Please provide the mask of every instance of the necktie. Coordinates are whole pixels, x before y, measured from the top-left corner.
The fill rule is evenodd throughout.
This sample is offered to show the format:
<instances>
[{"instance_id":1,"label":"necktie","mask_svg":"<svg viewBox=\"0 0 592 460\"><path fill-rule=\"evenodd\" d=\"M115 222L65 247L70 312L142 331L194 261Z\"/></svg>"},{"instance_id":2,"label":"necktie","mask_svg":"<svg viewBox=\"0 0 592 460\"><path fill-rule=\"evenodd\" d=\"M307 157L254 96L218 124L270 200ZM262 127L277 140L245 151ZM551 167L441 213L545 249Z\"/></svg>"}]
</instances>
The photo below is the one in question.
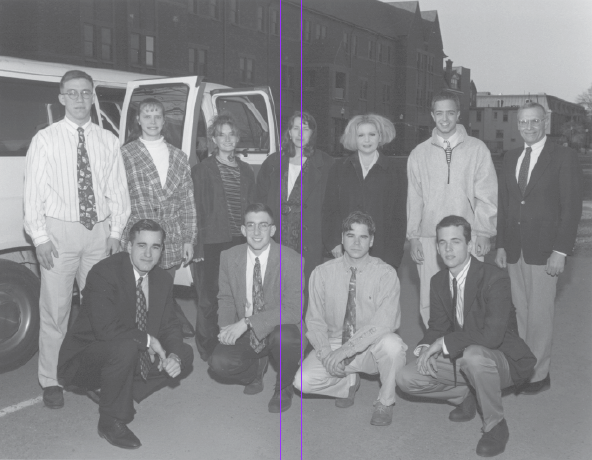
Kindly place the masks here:
<instances>
[{"instance_id":1,"label":"necktie","mask_svg":"<svg viewBox=\"0 0 592 460\"><path fill-rule=\"evenodd\" d=\"M255 264L253 272L253 286L252 290L253 312L253 316L262 310L264 304L263 291L260 260L257 256L255 259ZM254 351L257 353L261 352L266 346L265 339L259 340L252 329L250 331L250 344Z\"/></svg>"},{"instance_id":2,"label":"necktie","mask_svg":"<svg viewBox=\"0 0 592 460\"><path fill-rule=\"evenodd\" d=\"M355 333L356 327L356 267L349 267L352 273L350 278L347 303L343 327L342 340L342 344L347 343ZM349 365L354 358L354 356L345 359L344 364Z\"/></svg>"},{"instance_id":3,"label":"necktie","mask_svg":"<svg viewBox=\"0 0 592 460\"><path fill-rule=\"evenodd\" d=\"M91 231L97 222L97 217L90 164L88 155L85 144L84 128L78 127L79 141L77 151L78 187L79 209L79 216L81 224Z\"/></svg>"},{"instance_id":4,"label":"necktie","mask_svg":"<svg viewBox=\"0 0 592 460\"><path fill-rule=\"evenodd\" d=\"M528 179L528 173L530 164L530 160L532 149L531 147L526 147L525 154L519 171L518 182L519 187L523 196L527 187Z\"/></svg>"},{"instance_id":5,"label":"necktie","mask_svg":"<svg viewBox=\"0 0 592 460\"><path fill-rule=\"evenodd\" d=\"M147 308L146 299L142 287L143 277L139 277L136 289L136 323L139 330L146 331L147 319ZM144 351L140 353L140 361L141 375L144 380L146 380L150 367L150 360L148 351Z\"/></svg>"},{"instance_id":6,"label":"necktie","mask_svg":"<svg viewBox=\"0 0 592 460\"><path fill-rule=\"evenodd\" d=\"M458 286L456 278L453 278L453 295L452 302L455 309L457 322L461 327L463 326L464 318L462 307L463 306L458 304Z\"/></svg>"},{"instance_id":7,"label":"necktie","mask_svg":"<svg viewBox=\"0 0 592 460\"><path fill-rule=\"evenodd\" d=\"M445 139L446 146L445 151L447 164L448 166L448 182L447 182L449 185L450 175L450 167L451 161L452 149L450 146L450 142L446 140Z\"/></svg>"}]
</instances>

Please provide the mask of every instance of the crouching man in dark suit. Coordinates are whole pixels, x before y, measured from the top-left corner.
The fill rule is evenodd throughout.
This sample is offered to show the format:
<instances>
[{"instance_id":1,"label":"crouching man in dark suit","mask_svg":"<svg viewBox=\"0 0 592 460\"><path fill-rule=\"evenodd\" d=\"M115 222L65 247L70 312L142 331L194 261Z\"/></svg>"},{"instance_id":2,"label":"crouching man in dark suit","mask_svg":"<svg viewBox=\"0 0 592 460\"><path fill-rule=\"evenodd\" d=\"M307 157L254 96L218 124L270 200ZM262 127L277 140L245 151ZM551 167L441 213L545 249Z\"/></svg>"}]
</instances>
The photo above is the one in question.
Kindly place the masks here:
<instances>
[{"instance_id":1,"label":"crouching man in dark suit","mask_svg":"<svg viewBox=\"0 0 592 460\"><path fill-rule=\"evenodd\" d=\"M457 406L449 415L450 421L465 422L475 418L477 402L481 408L483 417L483 434L477 445L476 452L479 456L491 457L503 452L509 437L508 427L504 417L502 403L502 389L514 385L518 386L532 375L536 359L518 333L515 310L511 298L510 281L507 274L495 266L483 263L471 256L472 245L470 224L461 216L447 216L436 227L438 252L447 267L432 277L430 288L430 315L427 332L414 353L419 358L396 375L397 385L406 393L444 400Z\"/></svg>"},{"instance_id":2,"label":"crouching man in dark suit","mask_svg":"<svg viewBox=\"0 0 592 460\"><path fill-rule=\"evenodd\" d=\"M181 328L174 311L173 280L165 271L157 266L164 244L165 232L156 222L146 219L137 222L130 230L127 252L120 252L97 263L90 271L82 295L82 303L80 313L68 331L60 350L58 368L60 383L89 390L89 396L99 404L98 434L115 446L129 449L141 447L141 443L127 426L133 419L135 413L133 399L139 402L155 391L185 376L193 363L193 352L190 346L183 343Z\"/></svg>"}]
</instances>

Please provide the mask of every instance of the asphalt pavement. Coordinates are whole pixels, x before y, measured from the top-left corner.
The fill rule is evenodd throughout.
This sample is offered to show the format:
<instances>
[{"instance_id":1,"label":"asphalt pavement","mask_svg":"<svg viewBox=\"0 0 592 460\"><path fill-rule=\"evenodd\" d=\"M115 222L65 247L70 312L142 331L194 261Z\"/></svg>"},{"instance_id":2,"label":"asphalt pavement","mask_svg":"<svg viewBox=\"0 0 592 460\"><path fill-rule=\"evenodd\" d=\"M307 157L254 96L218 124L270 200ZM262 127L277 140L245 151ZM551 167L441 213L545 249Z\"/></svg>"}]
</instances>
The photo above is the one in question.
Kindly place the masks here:
<instances>
[{"instance_id":1,"label":"asphalt pavement","mask_svg":"<svg viewBox=\"0 0 592 460\"><path fill-rule=\"evenodd\" d=\"M65 393L65 408L57 410L46 409L39 399L41 394L36 375L36 357L19 369L0 375L0 459L153 459L272 460L371 459L413 460L418 459L476 459L475 448L481 434L481 422L478 418L466 423L448 422L449 404L398 398L391 427L374 427L369 424L373 403L378 393L379 381L374 377L364 377L354 405L347 409L338 409L331 398L313 397L295 398L291 409L281 415L267 413L267 403L273 392L276 372L270 367L265 377L265 390L257 396L244 396L241 386L219 384L208 375L207 366L196 354L194 370L177 388L164 388L136 406L136 418L129 426L144 444L141 448L129 452L112 446L97 435L98 406L84 395ZM556 308L550 390L535 396L504 396L504 408L511 438L499 460L561 459L581 460L592 458L592 358L592 317L591 310L592 288L592 252L582 251L569 258L566 271L559 280ZM409 347L408 360L414 359L410 353L422 335L418 310L418 279L416 270L407 251L400 272L402 321L399 333ZM180 300L188 318L196 318L192 301Z\"/></svg>"}]
</instances>

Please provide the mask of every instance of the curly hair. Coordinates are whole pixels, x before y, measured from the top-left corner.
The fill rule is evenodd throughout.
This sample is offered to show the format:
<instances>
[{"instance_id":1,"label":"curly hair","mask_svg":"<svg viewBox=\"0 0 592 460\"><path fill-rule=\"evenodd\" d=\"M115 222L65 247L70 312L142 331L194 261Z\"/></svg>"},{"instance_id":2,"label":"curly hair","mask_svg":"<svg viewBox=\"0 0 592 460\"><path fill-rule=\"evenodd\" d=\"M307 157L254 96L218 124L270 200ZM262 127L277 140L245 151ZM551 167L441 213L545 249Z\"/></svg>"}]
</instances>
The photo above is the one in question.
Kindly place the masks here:
<instances>
[{"instance_id":1,"label":"curly hair","mask_svg":"<svg viewBox=\"0 0 592 460\"><path fill-rule=\"evenodd\" d=\"M377 129L380 138L379 143L379 148L389 143L395 139L396 131L392 122L386 118L376 114L370 113L363 115L358 115L352 118L348 123L340 140L341 144L348 150L353 151L357 151L357 130L360 125L365 124L371 124Z\"/></svg>"}]
</instances>

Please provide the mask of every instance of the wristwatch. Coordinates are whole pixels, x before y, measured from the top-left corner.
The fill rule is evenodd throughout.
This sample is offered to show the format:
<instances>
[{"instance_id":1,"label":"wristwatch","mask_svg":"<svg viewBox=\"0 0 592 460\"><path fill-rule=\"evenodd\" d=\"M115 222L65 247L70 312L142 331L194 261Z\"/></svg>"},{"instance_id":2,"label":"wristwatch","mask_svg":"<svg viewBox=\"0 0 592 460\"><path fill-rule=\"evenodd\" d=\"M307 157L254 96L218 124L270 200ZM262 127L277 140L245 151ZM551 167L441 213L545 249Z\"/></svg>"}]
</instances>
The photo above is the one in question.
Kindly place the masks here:
<instances>
[{"instance_id":1,"label":"wristwatch","mask_svg":"<svg viewBox=\"0 0 592 460\"><path fill-rule=\"evenodd\" d=\"M251 322L249 317L245 317L243 318L246 325L247 325L247 328L249 331L252 327Z\"/></svg>"}]
</instances>

